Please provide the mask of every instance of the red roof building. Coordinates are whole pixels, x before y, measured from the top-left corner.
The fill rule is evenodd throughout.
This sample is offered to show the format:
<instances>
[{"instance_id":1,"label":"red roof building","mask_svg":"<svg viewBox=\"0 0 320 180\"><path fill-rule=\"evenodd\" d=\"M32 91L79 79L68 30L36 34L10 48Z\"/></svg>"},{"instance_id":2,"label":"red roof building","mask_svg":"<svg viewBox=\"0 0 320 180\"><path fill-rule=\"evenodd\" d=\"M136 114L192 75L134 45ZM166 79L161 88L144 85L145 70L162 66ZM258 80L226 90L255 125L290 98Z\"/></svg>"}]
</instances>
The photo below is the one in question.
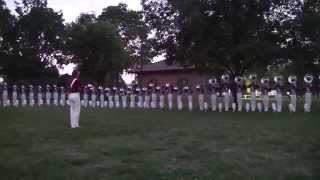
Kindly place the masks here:
<instances>
[{"instance_id":1,"label":"red roof building","mask_svg":"<svg viewBox=\"0 0 320 180\"><path fill-rule=\"evenodd\" d=\"M171 65L166 64L165 61L159 61L161 62L152 63L145 65L141 68L137 68L129 72L134 73L137 75L137 79L139 83L143 86L147 86L150 82L152 82L158 85L165 85L165 83L169 83L173 85L183 86L187 85L193 87L194 87L198 84L206 84L208 77L207 75L202 75L197 72L196 71L194 66L183 66L175 64Z\"/></svg>"}]
</instances>

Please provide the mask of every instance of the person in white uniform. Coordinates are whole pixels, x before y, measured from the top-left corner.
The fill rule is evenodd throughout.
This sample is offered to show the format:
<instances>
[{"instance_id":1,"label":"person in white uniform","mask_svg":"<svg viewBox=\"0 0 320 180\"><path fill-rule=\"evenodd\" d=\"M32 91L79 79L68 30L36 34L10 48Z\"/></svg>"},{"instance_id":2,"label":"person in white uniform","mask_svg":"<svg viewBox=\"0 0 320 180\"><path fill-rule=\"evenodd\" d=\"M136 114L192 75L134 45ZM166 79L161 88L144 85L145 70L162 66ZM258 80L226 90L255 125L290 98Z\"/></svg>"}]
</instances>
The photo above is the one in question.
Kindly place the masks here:
<instances>
[{"instance_id":1,"label":"person in white uniform","mask_svg":"<svg viewBox=\"0 0 320 180\"><path fill-rule=\"evenodd\" d=\"M235 77L236 89L236 101L239 113L240 112L242 111L243 101L242 103L242 98L244 86L244 82L242 77L238 76Z\"/></svg>"},{"instance_id":2,"label":"person in white uniform","mask_svg":"<svg viewBox=\"0 0 320 180\"><path fill-rule=\"evenodd\" d=\"M124 88L120 88L120 94L122 103L120 104L122 104L122 108L125 109L127 108L127 94L125 89Z\"/></svg>"},{"instance_id":3,"label":"person in white uniform","mask_svg":"<svg viewBox=\"0 0 320 180\"><path fill-rule=\"evenodd\" d=\"M105 90L108 101L108 107L109 109L113 109L114 107L113 95L112 90L108 87L106 87Z\"/></svg>"},{"instance_id":4,"label":"person in white uniform","mask_svg":"<svg viewBox=\"0 0 320 180\"><path fill-rule=\"evenodd\" d=\"M99 104L101 108L104 108L105 102L105 97L104 88L101 86L99 86Z\"/></svg>"},{"instance_id":5,"label":"person in white uniform","mask_svg":"<svg viewBox=\"0 0 320 180\"><path fill-rule=\"evenodd\" d=\"M223 74L222 77L222 91L224 99L224 109L227 113L229 111L230 105L230 76L227 74Z\"/></svg>"},{"instance_id":6,"label":"person in white uniform","mask_svg":"<svg viewBox=\"0 0 320 180\"><path fill-rule=\"evenodd\" d=\"M202 86L201 85L197 85L196 88L196 90L198 94L198 106L200 111L204 111L205 110L204 105L204 90Z\"/></svg>"},{"instance_id":7,"label":"person in white uniform","mask_svg":"<svg viewBox=\"0 0 320 180\"><path fill-rule=\"evenodd\" d=\"M289 111L292 112L296 112L296 103L297 99L296 95L297 89L297 77L292 75L288 77L289 87L289 97L290 101L289 106Z\"/></svg>"},{"instance_id":8,"label":"person in white uniform","mask_svg":"<svg viewBox=\"0 0 320 180\"><path fill-rule=\"evenodd\" d=\"M130 98L130 105L129 105L131 109L135 109L136 105L136 95L135 86L128 86L128 90L127 92Z\"/></svg>"},{"instance_id":9,"label":"person in white uniform","mask_svg":"<svg viewBox=\"0 0 320 180\"><path fill-rule=\"evenodd\" d=\"M274 87L276 91L276 97L275 95L276 101L276 111L278 112L282 112L282 105L283 89L283 80L282 76L276 76L275 78L274 76L275 87Z\"/></svg>"},{"instance_id":10,"label":"person in white uniform","mask_svg":"<svg viewBox=\"0 0 320 180\"><path fill-rule=\"evenodd\" d=\"M57 85L53 85L53 104L56 106L60 105L59 104L59 98L58 89Z\"/></svg>"},{"instance_id":11,"label":"person in white uniform","mask_svg":"<svg viewBox=\"0 0 320 180\"><path fill-rule=\"evenodd\" d=\"M21 104L24 108L27 104L27 100L26 96L25 87L24 85L21 86L20 99Z\"/></svg>"},{"instance_id":12,"label":"person in white uniform","mask_svg":"<svg viewBox=\"0 0 320 180\"><path fill-rule=\"evenodd\" d=\"M193 107L193 99L191 91L192 93L192 91L189 86L185 86L183 89L184 95L186 97L186 101L188 106L188 110L191 111L192 111Z\"/></svg>"},{"instance_id":13,"label":"person in white uniform","mask_svg":"<svg viewBox=\"0 0 320 180\"><path fill-rule=\"evenodd\" d=\"M29 96L28 94L29 100L29 104L32 108L33 107L35 103L34 96L34 90L33 85L29 85Z\"/></svg>"},{"instance_id":14,"label":"person in white uniform","mask_svg":"<svg viewBox=\"0 0 320 180\"><path fill-rule=\"evenodd\" d=\"M66 97L65 90L63 86L61 86L60 89L60 104L61 106L65 106Z\"/></svg>"},{"instance_id":15,"label":"person in white uniform","mask_svg":"<svg viewBox=\"0 0 320 180\"><path fill-rule=\"evenodd\" d=\"M94 86L92 86L90 90L91 90L91 106L92 108L96 108L97 103L97 99L96 90Z\"/></svg>"},{"instance_id":16,"label":"person in white uniform","mask_svg":"<svg viewBox=\"0 0 320 180\"><path fill-rule=\"evenodd\" d=\"M88 107L89 97L88 92L88 88L86 85L83 89L83 99L82 103L83 101L82 106L86 108Z\"/></svg>"},{"instance_id":17,"label":"person in white uniform","mask_svg":"<svg viewBox=\"0 0 320 180\"><path fill-rule=\"evenodd\" d=\"M16 85L13 85L12 92L12 104L14 107L18 107L19 105L17 87Z\"/></svg>"},{"instance_id":18,"label":"person in white uniform","mask_svg":"<svg viewBox=\"0 0 320 180\"><path fill-rule=\"evenodd\" d=\"M177 101L177 105L178 111L182 111L183 109L183 104L182 97L183 93L182 89L177 86L175 86L174 89L176 95Z\"/></svg>"},{"instance_id":19,"label":"person in white uniform","mask_svg":"<svg viewBox=\"0 0 320 180\"><path fill-rule=\"evenodd\" d=\"M37 92L37 98L38 106L42 106L43 104L43 97L42 86L40 85L38 85Z\"/></svg>"},{"instance_id":20,"label":"person in white uniform","mask_svg":"<svg viewBox=\"0 0 320 180\"><path fill-rule=\"evenodd\" d=\"M250 103L251 111L254 112L256 111L256 95L257 91L259 88L259 86L257 82L257 75L255 74L251 74L249 77L249 78L251 82L251 84L249 85L251 96Z\"/></svg>"},{"instance_id":21,"label":"person in white uniform","mask_svg":"<svg viewBox=\"0 0 320 180\"><path fill-rule=\"evenodd\" d=\"M117 87L113 87L114 97L115 108L119 109L120 107L120 99L119 92Z\"/></svg>"},{"instance_id":22,"label":"person in white uniform","mask_svg":"<svg viewBox=\"0 0 320 180\"><path fill-rule=\"evenodd\" d=\"M217 109L217 94L219 91L220 85L217 79L218 78L211 78L213 79L209 79L209 89L210 95L211 105L211 109L212 111L216 111Z\"/></svg>"},{"instance_id":23,"label":"person in white uniform","mask_svg":"<svg viewBox=\"0 0 320 180\"><path fill-rule=\"evenodd\" d=\"M142 109L144 106L143 96L143 92L141 88L136 88L136 93L138 96L138 101L137 106L138 104L138 108Z\"/></svg>"},{"instance_id":24,"label":"person in white uniform","mask_svg":"<svg viewBox=\"0 0 320 180\"><path fill-rule=\"evenodd\" d=\"M78 70L74 70L72 74L72 78L69 84L69 96L70 114L70 122L71 128L80 128L79 123L81 107L80 95L81 89L80 78L79 80L80 73Z\"/></svg>"},{"instance_id":25,"label":"person in white uniform","mask_svg":"<svg viewBox=\"0 0 320 180\"><path fill-rule=\"evenodd\" d=\"M151 83L150 85L151 99L151 107L152 109L156 109L157 107L157 94L155 84Z\"/></svg>"},{"instance_id":26,"label":"person in white uniform","mask_svg":"<svg viewBox=\"0 0 320 180\"><path fill-rule=\"evenodd\" d=\"M2 103L3 107L5 107L9 106L10 103L8 102L10 101L8 97L8 92L7 83L4 82L2 88Z\"/></svg>"},{"instance_id":27,"label":"person in white uniform","mask_svg":"<svg viewBox=\"0 0 320 180\"><path fill-rule=\"evenodd\" d=\"M304 111L307 112L311 112L312 98L312 90L313 76L311 74L307 74L304 76L305 88L305 98Z\"/></svg>"},{"instance_id":28,"label":"person in white uniform","mask_svg":"<svg viewBox=\"0 0 320 180\"><path fill-rule=\"evenodd\" d=\"M51 105L51 95L52 97L51 92L50 85L46 85L46 105L49 106Z\"/></svg>"},{"instance_id":29,"label":"person in white uniform","mask_svg":"<svg viewBox=\"0 0 320 180\"><path fill-rule=\"evenodd\" d=\"M270 82L269 78L262 78L261 81L261 90L263 105L264 112L268 112L269 110L269 95L268 95L270 88Z\"/></svg>"},{"instance_id":30,"label":"person in white uniform","mask_svg":"<svg viewBox=\"0 0 320 180\"><path fill-rule=\"evenodd\" d=\"M166 83L165 87L165 91L167 95L168 101L168 109L171 110L173 109L173 89L169 83Z\"/></svg>"},{"instance_id":31,"label":"person in white uniform","mask_svg":"<svg viewBox=\"0 0 320 180\"><path fill-rule=\"evenodd\" d=\"M157 90L159 93L159 107L162 111L165 107L165 91L163 87L159 86L158 85Z\"/></svg>"}]
</instances>

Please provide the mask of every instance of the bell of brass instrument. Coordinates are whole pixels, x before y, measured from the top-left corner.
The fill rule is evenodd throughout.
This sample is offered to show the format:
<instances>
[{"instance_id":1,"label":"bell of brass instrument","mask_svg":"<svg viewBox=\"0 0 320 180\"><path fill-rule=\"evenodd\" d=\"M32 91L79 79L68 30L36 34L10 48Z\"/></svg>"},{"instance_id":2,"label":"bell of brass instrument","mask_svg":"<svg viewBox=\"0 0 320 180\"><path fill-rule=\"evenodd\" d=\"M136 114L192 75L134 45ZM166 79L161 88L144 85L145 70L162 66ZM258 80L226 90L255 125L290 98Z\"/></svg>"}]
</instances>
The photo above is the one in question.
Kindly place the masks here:
<instances>
[{"instance_id":1,"label":"bell of brass instrument","mask_svg":"<svg viewBox=\"0 0 320 180\"><path fill-rule=\"evenodd\" d=\"M223 82L228 83L230 80L230 76L227 74L223 74L221 78Z\"/></svg>"},{"instance_id":2,"label":"bell of brass instrument","mask_svg":"<svg viewBox=\"0 0 320 180\"><path fill-rule=\"evenodd\" d=\"M308 84L311 84L313 81L313 76L310 74L306 74L304 77L304 82Z\"/></svg>"},{"instance_id":3,"label":"bell of brass instrument","mask_svg":"<svg viewBox=\"0 0 320 180\"><path fill-rule=\"evenodd\" d=\"M261 84L266 85L270 82L270 79L265 77L263 78L261 78Z\"/></svg>"},{"instance_id":4,"label":"bell of brass instrument","mask_svg":"<svg viewBox=\"0 0 320 180\"><path fill-rule=\"evenodd\" d=\"M288 82L291 84L295 85L297 82L297 77L294 75L290 75L288 78Z\"/></svg>"},{"instance_id":5,"label":"bell of brass instrument","mask_svg":"<svg viewBox=\"0 0 320 180\"><path fill-rule=\"evenodd\" d=\"M240 76L236 76L234 80L236 84L240 84L243 83L243 78Z\"/></svg>"}]
</instances>

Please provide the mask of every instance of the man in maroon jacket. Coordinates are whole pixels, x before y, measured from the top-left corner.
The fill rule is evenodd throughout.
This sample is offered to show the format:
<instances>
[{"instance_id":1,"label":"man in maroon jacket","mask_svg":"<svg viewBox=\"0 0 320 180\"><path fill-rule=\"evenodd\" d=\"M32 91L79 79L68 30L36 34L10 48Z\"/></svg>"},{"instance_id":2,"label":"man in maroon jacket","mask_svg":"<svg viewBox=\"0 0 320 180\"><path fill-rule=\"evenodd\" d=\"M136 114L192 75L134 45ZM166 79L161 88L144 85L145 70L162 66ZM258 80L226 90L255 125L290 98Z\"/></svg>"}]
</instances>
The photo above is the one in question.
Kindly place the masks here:
<instances>
[{"instance_id":1,"label":"man in maroon jacket","mask_svg":"<svg viewBox=\"0 0 320 180\"><path fill-rule=\"evenodd\" d=\"M79 122L81 106L80 96L81 86L79 78L80 72L81 71L75 70L74 70L72 74L72 78L69 84L69 98L70 110L70 114L71 128L79 128Z\"/></svg>"}]
</instances>

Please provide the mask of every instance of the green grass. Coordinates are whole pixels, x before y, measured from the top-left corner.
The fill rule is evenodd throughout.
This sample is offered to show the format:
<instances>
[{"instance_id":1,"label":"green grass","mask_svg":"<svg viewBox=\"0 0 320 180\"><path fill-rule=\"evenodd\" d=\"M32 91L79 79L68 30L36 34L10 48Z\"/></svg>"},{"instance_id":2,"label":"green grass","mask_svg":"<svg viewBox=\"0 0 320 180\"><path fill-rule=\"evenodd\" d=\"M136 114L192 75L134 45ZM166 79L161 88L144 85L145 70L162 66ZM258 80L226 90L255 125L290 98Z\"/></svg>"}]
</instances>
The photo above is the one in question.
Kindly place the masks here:
<instances>
[{"instance_id":1,"label":"green grass","mask_svg":"<svg viewBox=\"0 0 320 180\"><path fill-rule=\"evenodd\" d=\"M134 112L121 110L94 109L82 109L80 123L81 129L67 129L68 110L59 108L24 108L18 109L10 108L4 109L0 107L0 179L57 180L63 179L88 180L119 180L123 179L134 180L180 179L184 180L203 179L211 180L216 179L264 179L268 180L289 179L320 179L320 112L290 114L286 113L222 113L138 111Z\"/></svg>"}]
</instances>

